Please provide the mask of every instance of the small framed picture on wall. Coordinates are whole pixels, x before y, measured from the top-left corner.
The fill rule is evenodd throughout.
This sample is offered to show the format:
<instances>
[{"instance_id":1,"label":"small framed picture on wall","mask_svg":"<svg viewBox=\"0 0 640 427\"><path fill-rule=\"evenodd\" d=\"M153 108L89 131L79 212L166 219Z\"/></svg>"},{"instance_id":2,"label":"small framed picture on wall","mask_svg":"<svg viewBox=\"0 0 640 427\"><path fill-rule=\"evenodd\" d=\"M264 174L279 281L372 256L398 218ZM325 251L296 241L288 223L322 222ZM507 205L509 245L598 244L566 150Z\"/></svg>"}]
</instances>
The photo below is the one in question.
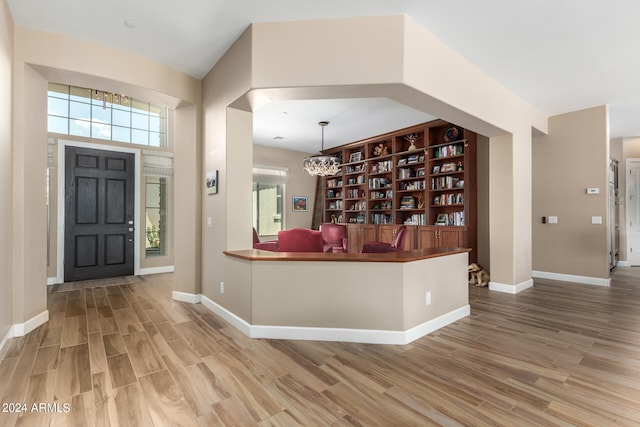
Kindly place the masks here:
<instances>
[{"instance_id":1,"label":"small framed picture on wall","mask_svg":"<svg viewBox=\"0 0 640 427\"><path fill-rule=\"evenodd\" d=\"M292 210L295 212L306 212L308 208L307 207L307 197L305 196L293 196L292 199Z\"/></svg>"},{"instance_id":2,"label":"small framed picture on wall","mask_svg":"<svg viewBox=\"0 0 640 427\"><path fill-rule=\"evenodd\" d=\"M206 194L210 195L212 194L216 194L218 191L218 170L213 171L207 172L206 179Z\"/></svg>"}]
</instances>

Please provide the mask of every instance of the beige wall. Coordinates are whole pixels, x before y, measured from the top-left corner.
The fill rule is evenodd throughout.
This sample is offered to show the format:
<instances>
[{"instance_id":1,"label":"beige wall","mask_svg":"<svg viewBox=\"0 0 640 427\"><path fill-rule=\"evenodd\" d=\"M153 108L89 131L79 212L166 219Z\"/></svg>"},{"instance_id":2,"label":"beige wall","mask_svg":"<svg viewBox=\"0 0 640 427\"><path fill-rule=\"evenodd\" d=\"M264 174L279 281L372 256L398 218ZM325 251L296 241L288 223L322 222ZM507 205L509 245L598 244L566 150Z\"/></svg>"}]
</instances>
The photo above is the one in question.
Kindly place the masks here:
<instances>
[{"instance_id":1,"label":"beige wall","mask_svg":"<svg viewBox=\"0 0 640 427\"><path fill-rule=\"evenodd\" d=\"M13 106L14 139L13 144L13 255L13 323L21 323L46 310L46 231L45 178L47 153L46 102L47 85L49 81L128 93L136 97L166 104L176 109L175 132L175 159L174 181L179 188L176 204L195 208L179 210L174 223L175 236L188 236L189 242L175 238L175 251L183 256L175 260L176 282L183 278L190 280L192 290L199 279L199 249L199 187L202 183L196 161L200 156L200 114L201 82L165 66L135 55L88 42L20 27L15 27ZM184 229L193 228L190 233Z\"/></svg>"},{"instance_id":2,"label":"beige wall","mask_svg":"<svg viewBox=\"0 0 640 427\"><path fill-rule=\"evenodd\" d=\"M252 269L253 281L251 312L250 323L254 325L360 329L404 331L466 306L468 302L468 289L466 268L468 261L468 253L463 253L404 263L312 262L299 261L287 262L231 260L232 264L243 264L245 269ZM426 305L426 292L431 292L432 304ZM327 274L332 278L328 281Z\"/></svg>"},{"instance_id":3,"label":"beige wall","mask_svg":"<svg viewBox=\"0 0 640 427\"><path fill-rule=\"evenodd\" d=\"M203 105L204 123L202 168L204 172L218 170L218 193L214 195L204 195L204 189L201 185L202 209L202 293L240 316L250 311L249 301L242 297L247 292L240 292L240 287L250 286L250 273L232 270L226 262L222 250L250 248L252 240L252 193L253 137L252 114L240 109L230 107L239 97L250 90L252 30L248 29L203 80ZM226 294L219 294L219 282L226 282ZM207 221L210 216L212 227L207 227ZM245 104L239 108L248 108Z\"/></svg>"},{"instance_id":4,"label":"beige wall","mask_svg":"<svg viewBox=\"0 0 640 427\"><path fill-rule=\"evenodd\" d=\"M14 31L12 19L5 1L0 1L0 91L3 95L0 99L0 343L7 334L13 322L12 317L12 230L12 183L11 150L12 128L12 78L13 56L13 35Z\"/></svg>"},{"instance_id":5,"label":"beige wall","mask_svg":"<svg viewBox=\"0 0 640 427\"><path fill-rule=\"evenodd\" d=\"M504 167L490 170L490 214L499 220L491 223L490 244L492 279L511 287L531 280L531 128L546 132L546 117L476 68L405 16L389 16L296 22L253 24L203 80L204 140L204 170L220 170L219 195L203 197L203 225L211 216L213 227L206 227L203 236L203 260L202 293L232 312L247 312L247 301L219 293L219 282L224 281L226 289L246 286L247 277L234 275L221 251L248 248L251 241L251 168L254 161L252 138L252 111L269 100L384 96L436 115L490 137L491 165L506 162ZM508 256L494 256L494 248L505 248L502 252Z\"/></svg>"},{"instance_id":6,"label":"beige wall","mask_svg":"<svg viewBox=\"0 0 640 427\"><path fill-rule=\"evenodd\" d=\"M603 106L556 116L549 118L549 136L535 136L533 146L534 169L533 174L533 264L533 269L537 271L605 279L609 277L607 245L608 161L609 156L608 115L607 107ZM542 216L558 216L558 224L541 224ZM591 187L600 188L600 195L587 195L586 190ZM602 216L602 225L591 224L591 216Z\"/></svg>"},{"instance_id":7,"label":"beige wall","mask_svg":"<svg viewBox=\"0 0 640 427\"><path fill-rule=\"evenodd\" d=\"M288 169L288 178L285 188L285 206L283 207L285 220L284 229L301 228L311 228L312 223L316 186L316 178L309 175L302 167L303 160L308 154L296 151L279 149L258 145L254 145L253 150L254 165L283 167ZM293 212L292 205L292 196L308 196L308 208L306 212Z\"/></svg>"}]
</instances>

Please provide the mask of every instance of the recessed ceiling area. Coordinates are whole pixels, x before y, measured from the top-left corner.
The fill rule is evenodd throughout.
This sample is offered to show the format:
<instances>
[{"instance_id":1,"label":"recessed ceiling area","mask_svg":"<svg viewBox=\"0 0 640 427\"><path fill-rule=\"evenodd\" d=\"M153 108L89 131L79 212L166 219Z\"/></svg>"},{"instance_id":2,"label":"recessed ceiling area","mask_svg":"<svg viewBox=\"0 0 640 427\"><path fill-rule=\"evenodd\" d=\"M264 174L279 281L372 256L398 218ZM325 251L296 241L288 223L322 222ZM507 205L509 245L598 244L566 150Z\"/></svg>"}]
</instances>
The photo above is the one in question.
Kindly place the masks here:
<instances>
[{"instance_id":1,"label":"recessed ceiling area","mask_svg":"<svg viewBox=\"0 0 640 427\"><path fill-rule=\"evenodd\" d=\"M317 122L324 121L331 122L324 128L324 149L330 148L436 119L436 117L389 99L380 97L376 98L362 98L273 101L256 111L253 116L254 144L308 153L320 152L322 131Z\"/></svg>"}]
</instances>

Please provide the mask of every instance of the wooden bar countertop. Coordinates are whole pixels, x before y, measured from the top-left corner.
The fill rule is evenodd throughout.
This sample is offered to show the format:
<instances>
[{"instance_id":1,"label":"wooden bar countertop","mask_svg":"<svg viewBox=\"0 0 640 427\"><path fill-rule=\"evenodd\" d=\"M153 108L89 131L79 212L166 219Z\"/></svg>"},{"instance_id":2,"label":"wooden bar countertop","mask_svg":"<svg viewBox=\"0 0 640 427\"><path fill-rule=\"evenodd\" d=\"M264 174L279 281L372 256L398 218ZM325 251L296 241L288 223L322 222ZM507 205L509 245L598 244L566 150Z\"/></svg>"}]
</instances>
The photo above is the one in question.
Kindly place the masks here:
<instances>
[{"instance_id":1,"label":"wooden bar countertop","mask_svg":"<svg viewBox=\"0 0 640 427\"><path fill-rule=\"evenodd\" d=\"M470 248L425 248L406 251L383 253L350 253L286 252L273 252L269 251L252 249L235 251L223 251L225 255L252 261L309 261L352 262L382 262L403 263L461 253L470 252Z\"/></svg>"}]
</instances>

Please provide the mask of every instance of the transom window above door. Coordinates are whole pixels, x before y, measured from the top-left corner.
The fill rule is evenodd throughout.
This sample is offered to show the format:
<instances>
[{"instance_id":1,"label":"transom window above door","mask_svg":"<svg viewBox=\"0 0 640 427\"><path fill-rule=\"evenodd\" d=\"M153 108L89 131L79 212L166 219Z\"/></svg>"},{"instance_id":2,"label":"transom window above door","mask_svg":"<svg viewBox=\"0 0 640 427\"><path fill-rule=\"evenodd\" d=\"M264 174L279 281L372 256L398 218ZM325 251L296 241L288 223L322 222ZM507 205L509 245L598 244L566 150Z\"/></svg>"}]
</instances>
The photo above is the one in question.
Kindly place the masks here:
<instances>
[{"instance_id":1,"label":"transom window above door","mask_svg":"<svg viewBox=\"0 0 640 427\"><path fill-rule=\"evenodd\" d=\"M166 107L153 104L121 94L117 94L94 89L83 88L53 83L49 83L48 92L48 132L155 147L167 147L167 121L168 111Z\"/></svg>"}]
</instances>

